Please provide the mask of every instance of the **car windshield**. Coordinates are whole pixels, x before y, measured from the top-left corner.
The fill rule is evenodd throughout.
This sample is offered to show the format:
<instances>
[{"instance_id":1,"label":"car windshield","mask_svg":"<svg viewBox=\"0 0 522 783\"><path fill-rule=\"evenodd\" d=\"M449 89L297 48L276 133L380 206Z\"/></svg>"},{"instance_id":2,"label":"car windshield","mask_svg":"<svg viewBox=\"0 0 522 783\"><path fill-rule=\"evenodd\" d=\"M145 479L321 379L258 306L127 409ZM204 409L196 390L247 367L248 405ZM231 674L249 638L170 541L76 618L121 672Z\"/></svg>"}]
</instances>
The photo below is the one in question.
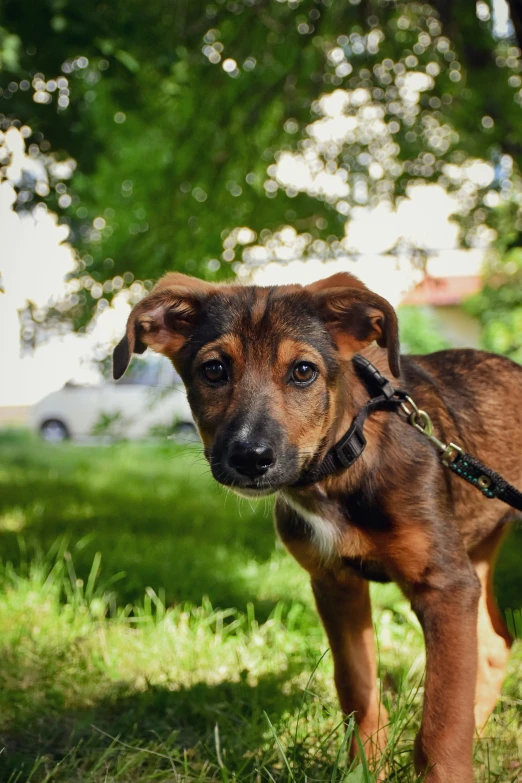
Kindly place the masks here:
<instances>
[{"instance_id":1,"label":"car windshield","mask_svg":"<svg viewBox=\"0 0 522 783\"><path fill-rule=\"evenodd\" d=\"M172 366L159 356L152 356L146 359L134 357L132 362L129 367L124 376L118 381L118 385L162 386L161 387L169 386L175 383L179 383L180 379Z\"/></svg>"}]
</instances>

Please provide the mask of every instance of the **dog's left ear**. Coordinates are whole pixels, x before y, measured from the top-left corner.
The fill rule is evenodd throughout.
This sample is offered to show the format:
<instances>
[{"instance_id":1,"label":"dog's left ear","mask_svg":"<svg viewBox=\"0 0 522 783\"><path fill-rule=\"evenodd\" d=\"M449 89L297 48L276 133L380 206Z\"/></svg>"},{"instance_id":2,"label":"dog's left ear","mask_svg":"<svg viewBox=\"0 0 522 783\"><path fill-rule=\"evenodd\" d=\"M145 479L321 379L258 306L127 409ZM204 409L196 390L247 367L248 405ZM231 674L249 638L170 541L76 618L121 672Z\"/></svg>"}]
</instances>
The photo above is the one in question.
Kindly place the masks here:
<instances>
[{"instance_id":1,"label":"dog's left ear","mask_svg":"<svg viewBox=\"0 0 522 783\"><path fill-rule=\"evenodd\" d=\"M383 298L372 292L357 278L347 273L340 273L307 286L306 290L312 292L315 303L343 358L348 359L374 341L380 346L387 349L389 367L395 378L400 376L400 354L397 316L392 306Z\"/></svg>"},{"instance_id":2,"label":"dog's left ear","mask_svg":"<svg viewBox=\"0 0 522 783\"><path fill-rule=\"evenodd\" d=\"M128 319L126 333L113 352L113 376L116 381L123 376L130 362L133 353L141 354L149 347L155 351L173 359L189 337L199 315L203 301L213 288L212 284L178 273L170 273L160 280L149 295L140 301L133 309Z\"/></svg>"}]
</instances>

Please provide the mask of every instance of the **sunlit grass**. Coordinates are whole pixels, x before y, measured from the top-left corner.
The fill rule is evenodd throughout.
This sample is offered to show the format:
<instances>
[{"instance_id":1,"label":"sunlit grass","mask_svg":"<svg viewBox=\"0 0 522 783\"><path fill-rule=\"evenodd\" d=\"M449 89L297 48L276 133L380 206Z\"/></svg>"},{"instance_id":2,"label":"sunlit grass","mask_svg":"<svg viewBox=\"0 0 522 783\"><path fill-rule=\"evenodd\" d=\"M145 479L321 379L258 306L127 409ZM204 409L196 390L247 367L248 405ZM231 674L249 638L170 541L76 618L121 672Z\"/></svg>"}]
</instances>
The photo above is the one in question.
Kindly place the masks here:
<instances>
[{"instance_id":1,"label":"sunlit grass","mask_svg":"<svg viewBox=\"0 0 522 783\"><path fill-rule=\"evenodd\" d=\"M243 613L236 610L214 610L208 601L198 607L186 604L167 609L156 593L149 589L140 605L118 608L111 590L97 585L98 557L86 584L77 578L69 553L59 550L52 559L35 559L20 573L7 566L1 574L0 619L1 651L0 732L5 749L3 758L9 781L42 780L69 781L230 780L303 781L307 779L345 781L351 767L342 749L344 731L332 686L331 662L320 627L310 623L299 604L286 611L280 603L264 623L257 622L252 605ZM414 730L418 726L422 681L421 637L415 623L385 607L375 613L382 665L390 673L380 679L384 698L393 713L389 753L393 780L415 781L409 754ZM497 714L490 722L489 738L476 746L483 780L512 780L507 770L518 759L517 728L521 720L514 676L521 662L519 653L510 664L512 677ZM360 768L352 780L364 780Z\"/></svg>"},{"instance_id":2,"label":"sunlit grass","mask_svg":"<svg viewBox=\"0 0 522 783\"><path fill-rule=\"evenodd\" d=\"M271 522L265 506L242 505L240 517L234 499L225 497L209 480L187 478L191 457L175 449L176 459L162 447L123 444L115 448L45 448L27 438L0 439L0 453L9 465L0 481L0 516L17 507L26 523L21 532L0 529L0 654L0 780L15 783L54 781L61 783L236 781L243 783L324 781L350 783L381 778L387 760L390 781L414 782L410 750L420 715L424 661L421 633L416 618L395 585L377 586L373 590L380 663L380 689L391 716L389 749L380 766L369 770L349 763L343 748L348 742L332 683L332 664L325 637L317 618L306 576L281 549L275 547ZM514 651L502 697L483 740L476 743L476 781L511 783L520 775L522 712L522 648Z\"/></svg>"}]
</instances>

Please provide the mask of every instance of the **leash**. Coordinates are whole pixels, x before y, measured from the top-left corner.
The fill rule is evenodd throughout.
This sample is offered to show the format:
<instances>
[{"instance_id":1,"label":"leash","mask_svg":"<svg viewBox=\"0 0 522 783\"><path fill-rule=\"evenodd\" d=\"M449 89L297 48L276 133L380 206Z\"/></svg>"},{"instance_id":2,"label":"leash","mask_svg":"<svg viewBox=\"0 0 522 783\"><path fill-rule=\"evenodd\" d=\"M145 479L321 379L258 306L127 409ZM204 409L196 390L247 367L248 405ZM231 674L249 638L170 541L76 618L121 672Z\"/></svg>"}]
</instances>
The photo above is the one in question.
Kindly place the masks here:
<instances>
[{"instance_id":1,"label":"leash","mask_svg":"<svg viewBox=\"0 0 522 783\"><path fill-rule=\"evenodd\" d=\"M435 436L433 424L429 415L418 407L412 398L403 390L394 388L390 381L383 376L373 364L363 357L357 354L352 359L357 371L362 377L369 389L374 389L378 393L360 408L346 434L330 449L321 462L311 465L292 486L297 487L308 486L352 465L361 455L366 445L366 441L363 430L367 418L377 410L401 410L407 417L405 421L422 434L437 451L441 464L481 491L486 498L497 499L522 512L522 492L510 484L497 473L466 452L458 445L452 442L445 444Z\"/></svg>"}]
</instances>

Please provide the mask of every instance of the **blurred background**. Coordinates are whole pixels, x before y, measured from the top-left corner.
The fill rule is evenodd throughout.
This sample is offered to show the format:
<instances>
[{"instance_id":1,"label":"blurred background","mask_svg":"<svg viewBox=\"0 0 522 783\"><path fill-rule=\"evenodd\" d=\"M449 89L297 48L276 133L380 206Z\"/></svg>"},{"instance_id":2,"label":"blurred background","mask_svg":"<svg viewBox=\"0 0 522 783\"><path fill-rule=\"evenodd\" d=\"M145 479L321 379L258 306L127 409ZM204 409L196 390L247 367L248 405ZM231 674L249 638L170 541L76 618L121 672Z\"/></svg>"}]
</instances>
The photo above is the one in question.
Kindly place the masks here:
<instances>
[{"instance_id":1,"label":"blurred background","mask_svg":"<svg viewBox=\"0 0 522 783\"><path fill-rule=\"evenodd\" d=\"M0 5L0 621L3 641L0 668L0 780L17 781L238 781L372 780L337 754L344 736L331 683L331 661L305 576L274 540L270 503L238 501L213 484L204 463L182 386L166 359L146 355L118 384L110 381L110 351L121 335L130 309L165 271L176 270L209 279L264 284L311 281L346 269L398 308L404 351L422 353L453 346L483 347L522 362L522 9L518 0L435 0L431 3L372 0L145 0L80 3L69 0L35 0L29 9L17 0L1 0ZM375 620L380 652L380 688L392 713L391 780L415 781L409 755L422 693L422 639L417 622L396 587L374 586ZM476 752L477 781L516 781L521 773L522 651L517 643L501 701ZM514 636L522 636L522 531L513 530L503 547L495 580L498 601Z\"/></svg>"}]
</instances>

